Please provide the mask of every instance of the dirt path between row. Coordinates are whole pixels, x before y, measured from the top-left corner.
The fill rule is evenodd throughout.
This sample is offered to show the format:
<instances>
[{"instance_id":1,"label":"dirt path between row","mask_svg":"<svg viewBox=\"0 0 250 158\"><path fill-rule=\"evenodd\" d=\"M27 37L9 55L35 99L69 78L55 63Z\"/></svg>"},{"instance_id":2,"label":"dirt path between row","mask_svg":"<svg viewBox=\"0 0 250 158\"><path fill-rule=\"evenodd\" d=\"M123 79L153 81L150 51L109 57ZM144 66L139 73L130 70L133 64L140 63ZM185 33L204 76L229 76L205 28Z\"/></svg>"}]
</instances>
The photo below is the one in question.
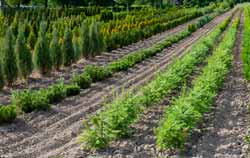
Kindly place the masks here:
<instances>
[{"instance_id":1,"label":"dirt path between row","mask_svg":"<svg viewBox=\"0 0 250 158\"><path fill-rule=\"evenodd\" d=\"M4 157L31 158L36 157L48 157L58 155L62 155L66 157L79 157L76 155L80 154L79 145L76 141L77 135L81 132L82 126L82 119L85 119L89 115L93 114L102 107L103 97L110 98L113 94L112 90L119 92L123 87L136 89L140 86L146 83L154 76L156 72L165 69L171 62L175 58L181 57L190 46L200 38L210 32L213 27L229 16L231 12L229 12L215 18L215 19L194 33L189 37L183 40L169 48L164 50L156 56L141 63L130 69L129 71L117 73L111 78L103 82L97 83L90 88L81 92L81 95L70 98L68 98L61 103L53 107L50 111L42 112L35 112L19 117L14 123L0 127L0 155Z\"/></svg>"},{"instance_id":2,"label":"dirt path between row","mask_svg":"<svg viewBox=\"0 0 250 158\"><path fill-rule=\"evenodd\" d=\"M250 127L249 116L247 113L247 104L249 104L250 94L250 90L244 77L242 73L242 62L240 57L242 40L243 20L243 14L242 14L239 28L238 35L234 50L234 58L233 65L232 69L227 78L222 89L215 102L215 106L212 113L206 114L204 121L200 130L200 134L201 136L196 143L192 144L191 150L187 153L186 157L219 158L240 158L247 157L244 155L245 145L244 138L249 131Z\"/></svg>"},{"instance_id":3,"label":"dirt path between row","mask_svg":"<svg viewBox=\"0 0 250 158\"><path fill-rule=\"evenodd\" d=\"M117 49L110 52L105 52L100 55L88 60L82 59L76 64L74 64L70 67L65 68L60 71L56 71L51 74L50 76L46 77L47 76L40 77L35 74L28 79L28 83L26 84L20 83L16 85L11 89L10 88L6 88L2 91L0 91L0 104L9 104L10 100L11 90L21 90L26 88L37 89L44 88L49 86L56 82L58 79L62 78L66 81L64 82L69 82L70 78L75 74L80 74L83 70L83 68L87 65L104 65L108 63L118 59L124 56L134 52L141 49L147 48L158 42L159 42L164 39L168 36L172 35L182 30L190 24L196 21L201 18L199 17L188 22L180 25L174 28L167 30L164 32L160 33L148 38L137 42L127 46L120 48Z\"/></svg>"}]
</instances>

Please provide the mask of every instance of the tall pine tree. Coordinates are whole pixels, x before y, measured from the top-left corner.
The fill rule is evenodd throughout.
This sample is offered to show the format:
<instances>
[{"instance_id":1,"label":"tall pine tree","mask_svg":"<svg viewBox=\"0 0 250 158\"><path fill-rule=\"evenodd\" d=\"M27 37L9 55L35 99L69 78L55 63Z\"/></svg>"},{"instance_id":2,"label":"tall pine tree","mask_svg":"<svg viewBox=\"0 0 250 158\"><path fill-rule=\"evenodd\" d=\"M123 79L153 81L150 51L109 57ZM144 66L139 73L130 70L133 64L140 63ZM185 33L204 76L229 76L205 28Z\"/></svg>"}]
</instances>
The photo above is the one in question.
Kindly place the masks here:
<instances>
[{"instance_id":1,"label":"tall pine tree","mask_svg":"<svg viewBox=\"0 0 250 158\"><path fill-rule=\"evenodd\" d=\"M18 70L17 65L16 56L14 52L14 46L13 35L11 29L8 29L5 36L3 40L1 52L2 57L3 71L5 78L5 79L9 86L11 86L16 79L17 79L18 75Z\"/></svg>"},{"instance_id":2,"label":"tall pine tree","mask_svg":"<svg viewBox=\"0 0 250 158\"><path fill-rule=\"evenodd\" d=\"M72 35L71 30L70 32L68 28L66 28L64 34L63 42L62 47L63 58L64 64L65 66L69 66L73 63L74 59L74 51L72 41Z\"/></svg>"},{"instance_id":3,"label":"tall pine tree","mask_svg":"<svg viewBox=\"0 0 250 158\"><path fill-rule=\"evenodd\" d=\"M4 79L2 69L2 64L0 60L0 89L1 91L4 86Z\"/></svg>"},{"instance_id":4,"label":"tall pine tree","mask_svg":"<svg viewBox=\"0 0 250 158\"><path fill-rule=\"evenodd\" d=\"M34 61L36 69L38 69L40 73L44 75L50 73L50 72L52 68L52 63L49 51L49 45L48 40L46 35L46 31L47 23L45 22L41 22L40 26L39 35L38 39L35 46L34 55Z\"/></svg>"},{"instance_id":5,"label":"tall pine tree","mask_svg":"<svg viewBox=\"0 0 250 158\"><path fill-rule=\"evenodd\" d=\"M17 63L19 72L21 77L23 77L25 79L29 78L28 77L31 73L33 69L32 56L32 55L26 44L25 33L25 25L20 25L19 28L18 36L17 36L15 48L15 52L17 56Z\"/></svg>"},{"instance_id":6,"label":"tall pine tree","mask_svg":"<svg viewBox=\"0 0 250 158\"><path fill-rule=\"evenodd\" d=\"M59 43L59 36L57 28L55 27L53 31L53 35L52 40L50 44L50 52L53 65L57 71L58 70L59 70L63 62L63 55L61 51L61 49Z\"/></svg>"},{"instance_id":7,"label":"tall pine tree","mask_svg":"<svg viewBox=\"0 0 250 158\"><path fill-rule=\"evenodd\" d=\"M89 25L87 20L83 20L85 21L82 23L80 35L80 47L82 55L86 58L87 58L91 55L89 54L90 52L90 43L91 39L90 41L89 29Z\"/></svg>"},{"instance_id":8,"label":"tall pine tree","mask_svg":"<svg viewBox=\"0 0 250 158\"><path fill-rule=\"evenodd\" d=\"M73 43L74 51L74 62L78 61L80 59L81 55L80 47L79 42L78 33L77 35L77 31L78 30L74 29Z\"/></svg>"}]
</instances>

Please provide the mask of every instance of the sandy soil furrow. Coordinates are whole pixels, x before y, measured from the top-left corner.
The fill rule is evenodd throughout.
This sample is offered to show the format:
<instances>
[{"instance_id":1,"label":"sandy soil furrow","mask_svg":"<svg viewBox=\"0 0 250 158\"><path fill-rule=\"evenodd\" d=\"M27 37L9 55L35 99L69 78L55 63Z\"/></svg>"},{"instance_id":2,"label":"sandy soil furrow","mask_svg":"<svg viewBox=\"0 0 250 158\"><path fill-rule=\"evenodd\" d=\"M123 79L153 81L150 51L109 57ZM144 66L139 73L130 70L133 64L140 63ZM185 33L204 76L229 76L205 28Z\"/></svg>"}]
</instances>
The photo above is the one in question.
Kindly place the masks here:
<instances>
[{"instance_id":1,"label":"sandy soil furrow","mask_svg":"<svg viewBox=\"0 0 250 158\"><path fill-rule=\"evenodd\" d=\"M145 83L151 78L152 78L156 71L155 69L160 70L164 68L175 58L182 56L184 51L190 47L194 42L207 33L217 24L227 17L231 13L227 13L218 17L201 29L200 29L191 36L180 42L172 47L165 50L159 55L138 65L134 68L130 69L129 71L117 73L114 77L102 83L98 83L88 90L85 90L81 95L67 99L64 102L57 105L49 112L38 112L29 114L16 120L13 124L0 127L0 154L4 157L48 157L51 155L56 155L62 152L68 153L67 151L71 150L75 151L78 147L76 144L76 137L80 132L81 127L82 129L81 120L83 119L100 108L103 100L102 97L108 97L112 96L112 85L116 91L121 90L124 86L137 88L141 85Z\"/></svg>"}]
</instances>

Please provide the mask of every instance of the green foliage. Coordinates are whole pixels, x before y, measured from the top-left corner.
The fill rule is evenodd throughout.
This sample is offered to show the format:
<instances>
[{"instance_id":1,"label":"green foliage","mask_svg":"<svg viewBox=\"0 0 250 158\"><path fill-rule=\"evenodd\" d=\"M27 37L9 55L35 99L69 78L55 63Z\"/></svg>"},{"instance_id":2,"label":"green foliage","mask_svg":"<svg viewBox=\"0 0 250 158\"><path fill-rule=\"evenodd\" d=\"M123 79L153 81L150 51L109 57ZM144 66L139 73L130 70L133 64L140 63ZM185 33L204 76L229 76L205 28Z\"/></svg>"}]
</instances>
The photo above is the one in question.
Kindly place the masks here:
<instances>
[{"instance_id":1,"label":"green foliage","mask_svg":"<svg viewBox=\"0 0 250 158\"><path fill-rule=\"evenodd\" d=\"M51 57L49 51L49 45L48 40L46 36L46 31L47 23L45 22L41 22L40 26L39 35L38 39L35 46L34 55L34 61L35 67L39 70L41 74L46 74L50 73L50 72L52 68L52 62Z\"/></svg>"},{"instance_id":2,"label":"green foliage","mask_svg":"<svg viewBox=\"0 0 250 158\"><path fill-rule=\"evenodd\" d=\"M56 28L54 28L53 33L53 37L50 44L50 53L53 65L57 71L58 70L59 70L63 62L63 54L62 54L59 42L59 36L58 32Z\"/></svg>"},{"instance_id":3,"label":"green foliage","mask_svg":"<svg viewBox=\"0 0 250 158\"><path fill-rule=\"evenodd\" d=\"M17 116L16 111L16 106L12 105L10 105L6 106L0 105L0 123L4 123L13 121L16 117Z\"/></svg>"},{"instance_id":4,"label":"green foliage","mask_svg":"<svg viewBox=\"0 0 250 158\"><path fill-rule=\"evenodd\" d=\"M105 10L101 12L100 16L100 20L105 21L105 22L111 20L113 20L113 12L108 10Z\"/></svg>"},{"instance_id":5,"label":"green foliage","mask_svg":"<svg viewBox=\"0 0 250 158\"><path fill-rule=\"evenodd\" d=\"M2 56L3 71L5 78L5 79L8 84L8 85L12 85L13 82L17 79L18 73L18 69L16 63L17 63L16 58L16 56L14 52L14 41L12 33L13 32L9 29L8 29L4 38L2 42L1 54Z\"/></svg>"},{"instance_id":6,"label":"green foliage","mask_svg":"<svg viewBox=\"0 0 250 158\"><path fill-rule=\"evenodd\" d=\"M32 29L27 39L27 42L31 50L33 50L35 46L35 44L37 40L36 36L33 30L34 29Z\"/></svg>"},{"instance_id":7,"label":"green foliage","mask_svg":"<svg viewBox=\"0 0 250 158\"><path fill-rule=\"evenodd\" d=\"M80 94L80 87L78 85L74 84L69 84L71 85L66 85L65 89L66 91L66 95L67 97L74 96Z\"/></svg>"},{"instance_id":8,"label":"green foliage","mask_svg":"<svg viewBox=\"0 0 250 158\"><path fill-rule=\"evenodd\" d=\"M46 94L46 97L49 102L50 103L54 103L58 102L66 97L66 91L65 86L63 82L64 81L60 81L60 82L47 88L48 89L45 89L41 90Z\"/></svg>"},{"instance_id":9,"label":"green foliage","mask_svg":"<svg viewBox=\"0 0 250 158\"><path fill-rule=\"evenodd\" d=\"M86 73L84 73L80 75L74 75L72 79L72 82L77 85L82 89L85 89L90 87L92 82L90 75Z\"/></svg>"},{"instance_id":10,"label":"green foliage","mask_svg":"<svg viewBox=\"0 0 250 158\"><path fill-rule=\"evenodd\" d=\"M189 24L188 27L188 31L193 32L195 32L197 29L196 25L192 24Z\"/></svg>"},{"instance_id":11,"label":"green foliage","mask_svg":"<svg viewBox=\"0 0 250 158\"><path fill-rule=\"evenodd\" d=\"M84 72L84 73L88 74L91 78L93 82L96 82L105 80L107 78L111 77L112 73L108 68L102 67L98 67L93 65L89 65L85 67Z\"/></svg>"},{"instance_id":12,"label":"green foliage","mask_svg":"<svg viewBox=\"0 0 250 158\"><path fill-rule=\"evenodd\" d=\"M47 97L47 94L42 91L25 90L21 92L16 92L12 93L12 100L13 105L15 105L19 108L24 112L27 113L31 112L35 110L39 111L40 110L46 110L50 108L49 101Z\"/></svg>"},{"instance_id":13,"label":"green foliage","mask_svg":"<svg viewBox=\"0 0 250 158\"><path fill-rule=\"evenodd\" d=\"M19 26L19 32L16 40L15 51L15 52L17 56L17 63L20 75L24 78L27 79L28 77L31 73L33 69L32 56L32 55L26 44L26 42L24 32L25 29L24 26Z\"/></svg>"},{"instance_id":14,"label":"green foliage","mask_svg":"<svg viewBox=\"0 0 250 158\"><path fill-rule=\"evenodd\" d=\"M80 41L80 45L81 51L83 56L87 58L90 56L90 50L89 46L91 41L90 39L89 30L89 25L87 20L84 20L81 27Z\"/></svg>"},{"instance_id":15,"label":"green foliage","mask_svg":"<svg viewBox=\"0 0 250 158\"><path fill-rule=\"evenodd\" d=\"M73 63L74 59L74 50L72 40L72 35L71 30L70 32L68 28L66 28L64 35L62 46L62 50L61 48L63 55L63 61L65 66L69 66Z\"/></svg>"},{"instance_id":16,"label":"green foliage","mask_svg":"<svg viewBox=\"0 0 250 158\"><path fill-rule=\"evenodd\" d=\"M203 69L203 73L194 81L193 86L188 93L181 95L178 99L174 101L173 105L166 109L165 114L163 118L160 122L159 126L156 131L157 141L157 145L160 149L173 148L183 148L186 140L189 136L191 131L201 120L204 113L209 111L212 105L217 93L223 82L226 75L229 71L230 65L232 61L232 52L234 44L236 40L237 30L239 22L239 19L236 19L233 24L226 33L222 41L219 45L214 51L213 55L208 59L208 65Z\"/></svg>"},{"instance_id":17,"label":"green foliage","mask_svg":"<svg viewBox=\"0 0 250 158\"><path fill-rule=\"evenodd\" d=\"M184 57L178 60L168 67L168 69L159 73L153 80L143 87L135 95L131 92L125 93L120 97L115 98L112 102L104 106L104 110L101 111L92 117L91 121L86 125L85 129L81 135L80 139L83 144L84 148L102 148L106 146L110 141L116 138L125 136L129 133L130 125L136 121L145 108L154 104L158 103L168 95L172 90L176 88L191 74L198 64L202 62L207 56L210 50L222 32L219 26L215 28L208 36L202 39L192 47L190 51L188 51ZM159 44L157 48L162 48L154 50L158 51L164 48L163 44L167 44L169 43L164 41Z\"/></svg>"},{"instance_id":18,"label":"green foliage","mask_svg":"<svg viewBox=\"0 0 250 158\"><path fill-rule=\"evenodd\" d=\"M250 44L249 40L250 34L250 25L249 27L250 19L250 12L249 5L247 5L244 9L244 29L243 36L242 49L242 53L243 69L243 73L245 77L249 82L250 79Z\"/></svg>"},{"instance_id":19,"label":"green foliage","mask_svg":"<svg viewBox=\"0 0 250 158\"><path fill-rule=\"evenodd\" d=\"M2 71L2 64L0 59L0 89L1 91L4 86L4 75Z\"/></svg>"},{"instance_id":20,"label":"green foliage","mask_svg":"<svg viewBox=\"0 0 250 158\"><path fill-rule=\"evenodd\" d=\"M76 32L74 32L73 42L74 56L74 62L78 61L79 60L81 56L81 52L80 47L79 40Z\"/></svg>"}]
</instances>

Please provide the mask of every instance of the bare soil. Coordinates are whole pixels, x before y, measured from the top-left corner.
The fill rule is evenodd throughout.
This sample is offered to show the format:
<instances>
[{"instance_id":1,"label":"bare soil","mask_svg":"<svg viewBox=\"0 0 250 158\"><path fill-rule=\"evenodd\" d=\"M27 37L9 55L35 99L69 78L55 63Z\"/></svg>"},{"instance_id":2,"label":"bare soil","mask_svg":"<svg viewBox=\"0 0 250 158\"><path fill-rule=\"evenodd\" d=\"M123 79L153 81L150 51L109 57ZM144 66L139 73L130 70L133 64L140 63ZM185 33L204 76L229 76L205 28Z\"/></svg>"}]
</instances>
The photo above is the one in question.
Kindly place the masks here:
<instances>
[{"instance_id":1,"label":"bare soil","mask_svg":"<svg viewBox=\"0 0 250 158\"><path fill-rule=\"evenodd\" d=\"M63 102L53 106L51 110L43 112L35 112L21 116L11 124L4 125L0 126L0 157L6 158L7 157L25 158L46 157L55 157L59 156L68 157L85 157L85 151L81 150L77 141L77 137L82 129L82 120L87 118L101 108L103 101L103 97L110 98L112 97L113 93L112 91L118 92L125 88L125 89L130 88L136 89L150 80L158 72L166 68L175 58L179 58L184 55L185 50L189 49L192 45L192 44L205 35L213 28L224 19L230 15L230 12L228 12L215 18L215 19L194 33L190 36L169 48L166 49L161 53L152 58L145 61L139 64L127 71L121 72L116 74L111 78L104 82L96 83L89 89L82 91L80 95L65 99Z\"/></svg>"}]
</instances>

